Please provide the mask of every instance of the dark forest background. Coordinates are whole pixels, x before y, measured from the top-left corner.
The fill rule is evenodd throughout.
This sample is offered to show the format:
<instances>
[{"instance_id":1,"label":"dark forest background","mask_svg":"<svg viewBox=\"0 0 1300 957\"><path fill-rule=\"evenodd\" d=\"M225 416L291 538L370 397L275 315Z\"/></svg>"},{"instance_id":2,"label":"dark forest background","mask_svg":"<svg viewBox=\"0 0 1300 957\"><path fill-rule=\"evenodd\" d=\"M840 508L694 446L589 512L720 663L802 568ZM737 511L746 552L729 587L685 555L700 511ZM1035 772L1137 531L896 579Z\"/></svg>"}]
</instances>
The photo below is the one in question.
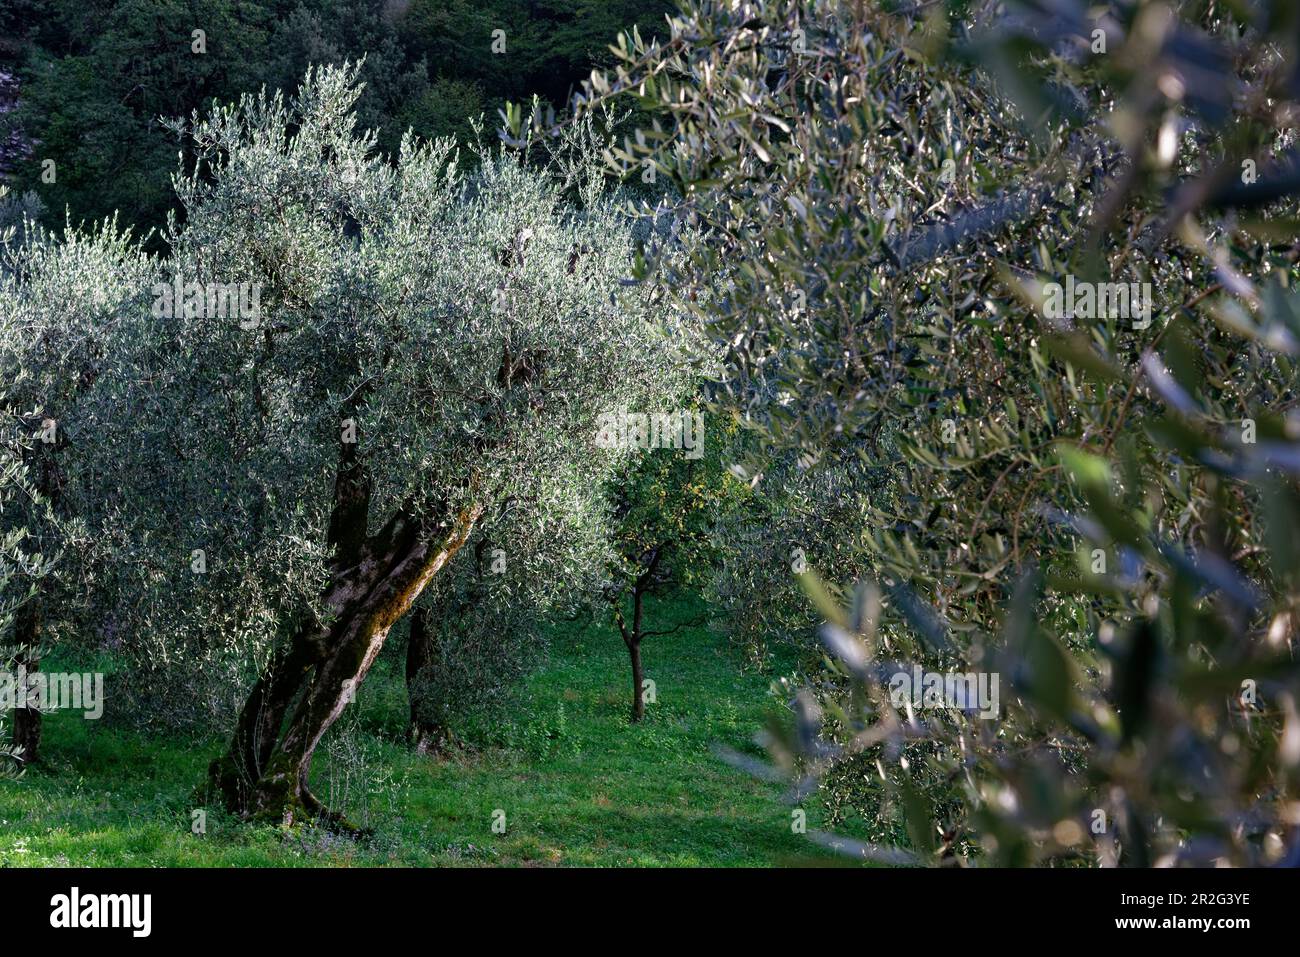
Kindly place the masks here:
<instances>
[{"instance_id":1,"label":"dark forest background","mask_svg":"<svg viewBox=\"0 0 1300 957\"><path fill-rule=\"evenodd\" d=\"M65 208L74 223L112 216L142 232L161 225L176 200L169 181L183 145L159 123L160 117L183 117L258 89L294 91L309 66L364 58L365 91L357 107L361 126L378 130L381 150L394 151L408 127L421 136L471 138L471 120L485 113L490 134L501 102L538 96L559 105L592 68L612 61L607 46L620 31L636 27L648 36L660 30L673 6L669 0L87 0L0 0L0 171L16 194L36 190L48 225L62 226ZM193 30L203 30L206 52L176 57L177 47L190 51ZM505 53L492 52L494 30L505 30ZM54 182L41 180L46 160L54 160Z\"/></svg>"}]
</instances>

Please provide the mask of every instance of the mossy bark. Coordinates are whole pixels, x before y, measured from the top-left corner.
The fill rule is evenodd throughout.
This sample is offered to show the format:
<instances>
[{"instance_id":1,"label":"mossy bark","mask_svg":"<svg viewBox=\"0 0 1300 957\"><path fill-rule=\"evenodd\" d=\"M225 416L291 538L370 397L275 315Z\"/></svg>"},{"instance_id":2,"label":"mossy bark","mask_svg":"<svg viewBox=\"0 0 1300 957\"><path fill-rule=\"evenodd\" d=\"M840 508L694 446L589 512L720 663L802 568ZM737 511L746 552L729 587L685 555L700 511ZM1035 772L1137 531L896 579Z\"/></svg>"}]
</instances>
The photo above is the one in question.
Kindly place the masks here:
<instances>
[{"instance_id":1,"label":"mossy bark","mask_svg":"<svg viewBox=\"0 0 1300 957\"><path fill-rule=\"evenodd\" d=\"M405 514L396 515L383 530L357 546L358 563L335 577L324 599L331 618L328 625L305 623L254 688L241 713L230 749L210 767L210 782L231 810L244 815L288 823L306 818L337 819L311 793L308 783L314 750L363 681L394 624L409 611L416 598L464 544L483 510L475 504L433 530Z\"/></svg>"}]
</instances>

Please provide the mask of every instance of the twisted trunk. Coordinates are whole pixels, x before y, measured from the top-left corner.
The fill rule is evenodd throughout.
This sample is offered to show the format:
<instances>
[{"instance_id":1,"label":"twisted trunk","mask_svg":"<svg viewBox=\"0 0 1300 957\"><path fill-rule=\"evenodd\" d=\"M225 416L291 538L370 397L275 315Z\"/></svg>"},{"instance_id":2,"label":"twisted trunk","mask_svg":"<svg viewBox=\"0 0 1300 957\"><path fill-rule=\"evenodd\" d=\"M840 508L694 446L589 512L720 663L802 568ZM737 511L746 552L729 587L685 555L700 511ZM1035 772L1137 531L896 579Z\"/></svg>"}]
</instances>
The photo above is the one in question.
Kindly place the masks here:
<instances>
[{"instance_id":1,"label":"twisted trunk","mask_svg":"<svg viewBox=\"0 0 1300 957\"><path fill-rule=\"evenodd\" d=\"M288 648L277 653L269 664L265 673L255 684L240 713L230 748L221 759L214 761L210 769L210 779L228 808L239 813L247 813L254 804L254 792L278 742L286 714L320 658L319 647L314 640L315 628L301 625L290 641Z\"/></svg>"},{"instance_id":2,"label":"twisted trunk","mask_svg":"<svg viewBox=\"0 0 1300 957\"><path fill-rule=\"evenodd\" d=\"M355 421L373 383L373 376L355 389L339 407L340 420L352 428L341 434L327 542L333 547L332 578L323 597L325 621L305 620L256 684L239 716L236 732L226 753L209 766L209 783L233 812L287 823L310 816L344 824L312 795L309 785L312 756L319 741L353 697L379 653L393 625L408 612L433 577L442 570L469 539L485 507L477 500L455 513L447 503L440 508L445 520L435 525L408 502L398 509L377 533L369 535L372 484L362 455ZM506 345L497 379L505 388L526 384L541 373L542 356L529 351L515 358Z\"/></svg>"},{"instance_id":3,"label":"twisted trunk","mask_svg":"<svg viewBox=\"0 0 1300 957\"><path fill-rule=\"evenodd\" d=\"M306 817L338 818L322 806L308 788L312 755L321 738L350 701L378 655L391 628L409 609L434 575L441 571L465 542L483 510L475 504L432 531L405 514L396 515L383 530L356 546L360 562L336 575L325 596L330 623L305 622L254 688L242 712L229 751L210 767L210 780L228 805L238 813L289 822Z\"/></svg>"}]
</instances>

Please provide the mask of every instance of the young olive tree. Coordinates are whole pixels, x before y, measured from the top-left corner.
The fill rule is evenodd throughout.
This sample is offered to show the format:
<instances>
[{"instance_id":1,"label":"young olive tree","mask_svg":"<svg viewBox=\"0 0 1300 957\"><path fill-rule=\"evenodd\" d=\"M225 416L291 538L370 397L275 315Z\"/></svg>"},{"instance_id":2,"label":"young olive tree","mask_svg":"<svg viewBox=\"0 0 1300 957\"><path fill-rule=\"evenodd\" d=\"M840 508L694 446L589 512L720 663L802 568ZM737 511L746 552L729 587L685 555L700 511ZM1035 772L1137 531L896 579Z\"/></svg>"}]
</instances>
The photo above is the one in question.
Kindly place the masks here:
<instances>
[{"instance_id":1,"label":"young olive tree","mask_svg":"<svg viewBox=\"0 0 1300 957\"><path fill-rule=\"evenodd\" d=\"M313 751L366 677L388 634L494 510L514 500L542 524L579 469L595 494L622 454L594 444L596 416L612 402L653 406L689 363L679 316L649 285L622 284L634 252L633 229L589 162L558 177L486 151L471 176L461 169L451 143L420 144L408 136L392 166L375 156L373 136L355 131L356 70L330 68L310 73L296 98L251 96L178 129L191 138L197 163L174 180L185 217L168 225L169 257L132 293L95 289L131 327L113 340L112 364L92 385L88 427L102 437L87 466L114 475L95 511L112 555L112 614L169 661L258 634L263 667L241 710L227 751L210 766L210 783L234 811L284 820L329 814L308 788Z\"/></svg>"},{"instance_id":2,"label":"young olive tree","mask_svg":"<svg viewBox=\"0 0 1300 957\"><path fill-rule=\"evenodd\" d=\"M796 455L786 454L774 460L755 484L737 483L742 492L732 497L720 514L714 534L715 567L708 583L708 596L717 609L725 635L755 664L765 668L775 647L798 648L806 665L820 661L821 651L816 633L820 618L801 585L802 576L810 570L832 581L855 580L871 568L871 553L861 542L867 501L885 502L890 493L886 471L868 464L855 455L829 456L816 464L801 463Z\"/></svg>"},{"instance_id":3,"label":"young olive tree","mask_svg":"<svg viewBox=\"0 0 1300 957\"><path fill-rule=\"evenodd\" d=\"M631 722L639 722L645 716L645 681L641 653L643 639L663 635L703 622L702 618L684 620L665 628L653 629L646 627L646 598L672 588L695 586L706 581L713 563L712 530L723 499L736 483L720 461L725 442L720 430L707 428L703 412L682 409L665 415L661 422L675 421L685 437L678 447L644 448L618 472L609 485L609 506L612 517L612 549L603 592L630 657L632 688ZM614 425L612 419L606 424L624 440L649 442L650 434L636 426ZM652 414L640 422L648 427Z\"/></svg>"}]
</instances>

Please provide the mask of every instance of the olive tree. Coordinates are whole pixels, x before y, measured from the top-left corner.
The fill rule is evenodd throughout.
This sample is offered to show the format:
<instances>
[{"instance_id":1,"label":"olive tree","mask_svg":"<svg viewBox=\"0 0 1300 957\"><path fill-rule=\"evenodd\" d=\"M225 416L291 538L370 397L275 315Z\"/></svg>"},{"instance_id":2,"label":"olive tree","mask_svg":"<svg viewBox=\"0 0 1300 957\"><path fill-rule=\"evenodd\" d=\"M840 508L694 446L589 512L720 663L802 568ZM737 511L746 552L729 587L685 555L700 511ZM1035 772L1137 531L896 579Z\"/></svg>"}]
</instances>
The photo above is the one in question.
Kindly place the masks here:
<instances>
[{"instance_id":1,"label":"olive tree","mask_svg":"<svg viewBox=\"0 0 1300 957\"><path fill-rule=\"evenodd\" d=\"M776 647L795 647L804 665L815 667L822 654L817 629L821 619L801 586L802 577L811 570L831 581L853 581L874 567L863 534L868 502L885 503L890 493L887 471L850 454L828 456L816 464L803 463L793 454L783 454L770 463L757 483L737 483L743 492L731 498L719 514L713 541L715 563L707 587L725 635L758 667L766 668Z\"/></svg>"},{"instance_id":2,"label":"olive tree","mask_svg":"<svg viewBox=\"0 0 1300 957\"><path fill-rule=\"evenodd\" d=\"M54 557L45 552L39 533L33 534L33 512L44 512L48 507L28 478L29 467L25 454L31 441L22 427L14 428L6 424L4 431L5 441L0 442L0 668L5 672L18 665L26 667L32 659L31 636L28 632L32 606L38 599L42 583L53 571ZM7 745L0 734L0 775L9 774L36 759L36 749L39 745L39 710L22 708L14 711L15 730L12 746ZM0 732L5 728L7 716L5 712L13 703L6 703L0 710Z\"/></svg>"},{"instance_id":3,"label":"olive tree","mask_svg":"<svg viewBox=\"0 0 1300 957\"><path fill-rule=\"evenodd\" d=\"M596 416L611 402L650 404L687 364L682 316L650 285L622 284L633 257L633 228L589 161L550 175L485 149L471 175L462 170L452 143L406 140L391 164L374 153L374 136L355 130L356 70L331 68L311 73L294 99L260 94L175 127L192 141L196 163L174 178L183 213L163 234L171 252L134 291L92 286L123 318L105 367L85 396L86 429L101 438L87 453L86 474L114 476L99 485L95 513L114 619L159 658L172 661L244 641L263 658L225 754L211 764L210 783L233 810L285 820L329 814L308 788L312 755L322 736L354 696L390 632L494 510L513 499L543 523L579 465L595 490L623 453L594 444ZM13 291L20 299L31 294L21 278Z\"/></svg>"},{"instance_id":4,"label":"olive tree","mask_svg":"<svg viewBox=\"0 0 1300 957\"><path fill-rule=\"evenodd\" d=\"M684 408L675 411L611 416L604 421L605 441L633 445L639 452L610 480L607 495L611 519L610 552L601 589L629 655L632 691L631 722L644 719L646 691L642 655L643 639L669 634L704 621L703 615L652 628L647 616L646 598L671 590L704 585L715 561L713 532L717 518L737 482L726 470L722 460L731 434L717 419L707 420L701 411Z\"/></svg>"}]
</instances>

